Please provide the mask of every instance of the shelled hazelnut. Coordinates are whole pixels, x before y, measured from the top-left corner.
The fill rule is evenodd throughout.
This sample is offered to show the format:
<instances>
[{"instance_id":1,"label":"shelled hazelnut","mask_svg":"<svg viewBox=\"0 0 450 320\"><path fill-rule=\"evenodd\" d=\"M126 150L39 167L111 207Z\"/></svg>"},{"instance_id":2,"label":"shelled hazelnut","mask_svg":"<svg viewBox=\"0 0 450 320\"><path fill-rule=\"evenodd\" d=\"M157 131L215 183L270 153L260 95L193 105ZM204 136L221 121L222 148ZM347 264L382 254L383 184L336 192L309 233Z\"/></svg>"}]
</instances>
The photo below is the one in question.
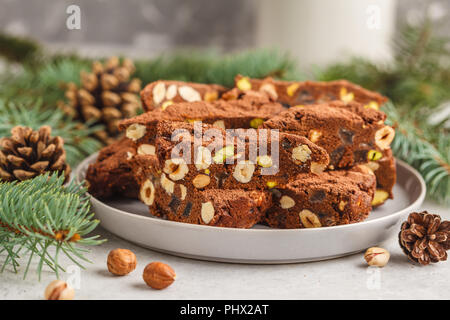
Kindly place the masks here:
<instances>
[{"instance_id":1,"label":"shelled hazelnut","mask_svg":"<svg viewBox=\"0 0 450 320\"><path fill-rule=\"evenodd\" d=\"M135 270L137 264L137 260L135 255L132 251L125 249L120 249L120 248L111 251L108 255L107 264L108 269L112 274L120 276L126 275Z\"/></svg>"},{"instance_id":2,"label":"shelled hazelnut","mask_svg":"<svg viewBox=\"0 0 450 320\"><path fill-rule=\"evenodd\" d=\"M143 274L143 278L147 285L154 289L160 290L166 288L172 284L176 278L175 271L168 265L161 262L152 262L145 267Z\"/></svg>"}]
</instances>

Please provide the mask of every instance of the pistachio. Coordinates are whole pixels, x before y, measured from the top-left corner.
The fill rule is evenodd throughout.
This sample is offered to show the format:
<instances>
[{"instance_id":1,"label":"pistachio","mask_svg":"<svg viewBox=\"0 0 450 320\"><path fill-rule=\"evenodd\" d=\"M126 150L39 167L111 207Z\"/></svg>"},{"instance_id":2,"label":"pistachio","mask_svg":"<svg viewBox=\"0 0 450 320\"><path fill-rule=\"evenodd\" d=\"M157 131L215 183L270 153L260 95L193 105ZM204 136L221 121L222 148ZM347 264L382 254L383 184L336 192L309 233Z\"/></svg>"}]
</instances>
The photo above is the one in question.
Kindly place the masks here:
<instances>
[{"instance_id":1,"label":"pistachio","mask_svg":"<svg viewBox=\"0 0 450 320\"><path fill-rule=\"evenodd\" d=\"M264 156L258 156L257 159L257 163L262 167L267 168L272 167L273 163L272 159L271 157L267 155L262 155Z\"/></svg>"},{"instance_id":2,"label":"pistachio","mask_svg":"<svg viewBox=\"0 0 450 320\"><path fill-rule=\"evenodd\" d=\"M377 102L373 101L370 101L368 104L364 105L364 108L370 109L379 110L379 106Z\"/></svg>"},{"instance_id":3,"label":"pistachio","mask_svg":"<svg viewBox=\"0 0 450 320\"><path fill-rule=\"evenodd\" d=\"M369 266L371 266L384 267L388 262L390 258L390 254L386 249L377 247L372 247L368 249L367 250L364 255L364 258Z\"/></svg>"},{"instance_id":4,"label":"pistachio","mask_svg":"<svg viewBox=\"0 0 450 320\"><path fill-rule=\"evenodd\" d=\"M169 106L175 103L171 100L167 100L169 101L165 101L161 106L161 109L164 110Z\"/></svg>"},{"instance_id":5,"label":"pistachio","mask_svg":"<svg viewBox=\"0 0 450 320\"><path fill-rule=\"evenodd\" d=\"M294 96L295 92L296 92L300 85L299 83L294 83L290 85L289 85L286 90L287 94L291 97Z\"/></svg>"},{"instance_id":6,"label":"pistachio","mask_svg":"<svg viewBox=\"0 0 450 320\"><path fill-rule=\"evenodd\" d=\"M260 118L255 118L250 121L250 125L251 127L256 129L257 128L264 122L264 120Z\"/></svg>"},{"instance_id":7,"label":"pistachio","mask_svg":"<svg viewBox=\"0 0 450 320\"><path fill-rule=\"evenodd\" d=\"M270 189L275 187L276 185L277 187L277 182L275 181L267 181L266 184L267 187L270 188Z\"/></svg>"},{"instance_id":8,"label":"pistachio","mask_svg":"<svg viewBox=\"0 0 450 320\"><path fill-rule=\"evenodd\" d=\"M369 150L367 154L367 159L370 161L376 161L382 158L382 153L376 150Z\"/></svg>"},{"instance_id":9,"label":"pistachio","mask_svg":"<svg viewBox=\"0 0 450 320\"><path fill-rule=\"evenodd\" d=\"M225 162L226 159L234 156L234 146L232 145L228 145L221 149L216 152L213 158L213 161L218 164Z\"/></svg>"},{"instance_id":10,"label":"pistachio","mask_svg":"<svg viewBox=\"0 0 450 320\"><path fill-rule=\"evenodd\" d=\"M252 86L250 82L248 77L243 77L237 81L236 85L240 90L245 91L249 90L253 87Z\"/></svg>"},{"instance_id":11,"label":"pistachio","mask_svg":"<svg viewBox=\"0 0 450 320\"><path fill-rule=\"evenodd\" d=\"M388 199L389 195L390 194L386 191L381 189L377 189L375 192L374 197L371 204L373 207L378 206L382 204Z\"/></svg>"},{"instance_id":12,"label":"pistachio","mask_svg":"<svg viewBox=\"0 0 450 320\"><path fill-rule=\"evenodd\" d=\"M340 97L341 101L348 103L349 102L354 100L354 93L352 92L347 92L347 88L343 87L342 87L340 91Z\"/></svg>"}]
</instances>

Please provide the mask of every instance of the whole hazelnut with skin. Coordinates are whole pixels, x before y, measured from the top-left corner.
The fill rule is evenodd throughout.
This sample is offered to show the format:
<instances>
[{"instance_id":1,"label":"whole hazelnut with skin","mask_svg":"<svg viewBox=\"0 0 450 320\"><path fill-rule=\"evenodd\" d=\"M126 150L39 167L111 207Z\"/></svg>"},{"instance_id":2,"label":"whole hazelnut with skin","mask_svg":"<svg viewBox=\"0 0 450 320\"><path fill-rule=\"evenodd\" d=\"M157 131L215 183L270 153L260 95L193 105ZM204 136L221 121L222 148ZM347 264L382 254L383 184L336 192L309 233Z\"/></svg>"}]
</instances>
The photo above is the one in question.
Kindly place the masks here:
<instances>
[{"instance_id":1,"label":"whole hazelnut with skin","mask_svg":"<svg viewBox=\"0 0 450 320\"><path fill-rule=\"evenodd\" d=\"M74 289L69 286L68 285L65 281L59 280L54 280L49 284L45 290L44 296L46 300L73 300L75 293Z\"/></svg>"},{"instance_id":2,"label":"whole hazelnut with skin","mask_svg":"<svg viewBox=\"0 0 450 320\"><path fill-rule=\"evenodd\" d=\"M143 278L147 285L155 289L161 290L169 286L173 283L176 278L175 271L168 265L161 262L152 262L145 267L143 274Z\"/></svg>"},{"instance_id":3,"label":"whole hazelnut with skin","mask_svg":"<svg viewBox=\"0 0 450 320\"><path fill-rule=\"evenodd\" d=\"M390 253L385 249L377 247L368 248L364 255L364 257L367 263L371 266L384 267L388 262L390 257Z\"/></svg>"},{"instance_id":4,"label":"whole hazelnut with skin","mask_svg":"<svg viewBox=\"0 0 450 320\"><path fill-rule=\"evenodd\" d=\"M118 248L120 249L115 249L110 252L108 256L107 263L108 270L115 275L122 276L126 275L135 270L137 264L137 260L135 254L131 251L126 249L122 249Z\"/></svg>"}]
</instances>

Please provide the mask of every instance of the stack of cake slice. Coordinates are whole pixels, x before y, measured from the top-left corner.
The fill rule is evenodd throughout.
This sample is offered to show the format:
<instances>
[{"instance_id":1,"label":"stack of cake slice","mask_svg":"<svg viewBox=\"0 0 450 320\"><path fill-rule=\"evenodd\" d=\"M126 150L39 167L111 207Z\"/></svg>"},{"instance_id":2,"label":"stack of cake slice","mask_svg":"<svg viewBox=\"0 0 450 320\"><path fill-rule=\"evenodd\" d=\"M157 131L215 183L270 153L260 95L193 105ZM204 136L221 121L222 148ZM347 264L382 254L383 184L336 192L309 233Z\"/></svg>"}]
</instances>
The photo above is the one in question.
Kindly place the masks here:
<instances>
[{"instance_id":1,"label":"stack of cake slice","mask_svg":"<svg viewBox=\"0 0 450 320\"><path fill-rule=\"evenodd\" d=\"M119 128L125 132L126 138L101 152L99 159L88 170L89 191L95 196L106 198L116 192L128 191L127 196L138 197L149 207L152 214L169 220L214 226L248 228L259 222L278 228L306 228L346 224L365 220L374 206L383 204L392 194L392 188L395 182L395 164L389 146L394 136L394 130L384 124L385 116L378 108L387 100L380 95L345 81L327 82L287 82L268 79L260 80L237 76L234 89L227 91L221 86L168 81L158 81L147 86L141 94L146 113L134 118L122 121Z\"/></svg>"}]
</instances>

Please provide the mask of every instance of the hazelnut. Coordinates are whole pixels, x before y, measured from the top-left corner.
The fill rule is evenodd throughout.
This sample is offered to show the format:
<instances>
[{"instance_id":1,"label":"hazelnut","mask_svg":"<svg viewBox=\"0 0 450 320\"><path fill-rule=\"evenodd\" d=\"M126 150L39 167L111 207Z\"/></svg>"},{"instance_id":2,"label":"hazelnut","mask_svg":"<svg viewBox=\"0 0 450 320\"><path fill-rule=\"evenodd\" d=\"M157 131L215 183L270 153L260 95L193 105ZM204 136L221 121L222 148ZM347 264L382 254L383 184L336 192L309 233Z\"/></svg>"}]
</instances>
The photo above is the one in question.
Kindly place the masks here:
<instances>
[{"instance_id":1,"label":"hazelnut","mask_svg":"<svg viewBox=\"0 0 450 320\"><path fill-rule=\"evenodd\" d=\"M243 91L251 90L252 86L250 82L248 77L243 77L237 81L236 86L238 88Z\"/></svg>"},{"instance_id":2,"label":"hazelnut","mask_svg":"<svg viewBox=\"0 0 450 320\"><path fill-rule=\"evenodd\" d=\"M280 198L280 205L282 209L287 209L291 208L295 206L295 201L290 197L285 195Z\"/></svg>"},{"instance_id":3,"label":"hazelnut","mask_svg":"<svg viewBox=\"0 0 450 320\"><path fill-rule=\"evenodd\" d=\"M147 144L143 144L138 147L137 152L140 155L155 155L155 146L153 145Z\"/></svg>"},{"instance_id":4,"label":"hazelnut","mask_svg":"<svg viewBox=\"0 0 450 320\"><path fill-rule=\"evenodd\" d=\"M322 164L317 162L311 162L311 164L310 169L312 173L316 174L320 174L325 170L326 166L326 164Z\"/></svg>"},{"instance_id":5,"label":"hazelnut","mask_svg":"<svg viewBox=\"0 0 450 320\"><path fill-rule=\"evenodd\" d=\"M140 189L140 197L143 202L147 205L150 206L153 204L155 196L155 188L153 182L149 180L146 180L143 184Z\"/></svg>"},{"instance_id":6,"label":"hazelnut","mask_svg":"<svg viewBox=\"0 0 450 320\"><path fill-rule=\"evenodd\" d=\"M174 192L175 183L167 178L165 174L163 173L160 180L161 185L165 191L169 194L173 194Z\"/></svg>"},{"instance_id":7,"label":"hazelnut","mask_svg":"<svg viewBox=\"0 0 450 320\"><path fill-rule=\"evenodd\" d=\"M338 207L340 211L344 211L345 207L346 206L348 202L343 200L342 199L339 203Z\"/></svg>"},{"instance_id":8,"label":"hazelnut","mask_svg":"<svg viewBox=\"0 0 450 320\"><path fill-rule=\"evenodd\" d=\"M267 83L265 84L263 84L259 89L259 91L265 92L269 94L271 98L273 98L275 101L278 97L278 95L275 88L273 84Z\"/></svg>"},{"instance_id":9,"label":"hazelnut","mask_svg":"<svg viewBox=\"0 0 450 320\"><path fill-rule=\"evenodd\" d=\"M233 177L239 182L244 183L248 183L252 178L255 169L255 165L249 161L244 161L240 162L236 165L233 173Z\"/></svg>"},{"instance_id":10,"label":"hazelnut","mask_svg":"<svg viewBox=\"0 0 450 320\"><path fill-rule=\"evenodd\" d=\"M122 249L118 248L120 249L115 249L110 252L107 259L107 265L108 269L112 274L120 276L126 275L135 270L137 264L136 255L131 251L126 249Z\"/></svg>"},{"instance_id":11,"label":"hazelnut","mask_svg":"<svg viewBox=\"0 0 450 320\"><path fill-rule=\"evenodd\" d=\"M213 205L211 201L208 201L210 202L202 203L201 210L201 217L203 221L205 224L209 224L213 218L214 216L215 210Z\"/></svg>"},{"instance_id":12,"label":"hazelnut","mask_svg":"<svg viewBox=\"0 0 450 320\"><path fill-rule=\"evenodd\" d=\"M201 146L199 146L196 153L195 158L195 165L197 169L197 170L201 170L206 169L209 167L212 162L211 152L208 148Z\"/></svg>"},{"instance_id":13,"label":"hazelnut","mask_svg":"<svg viewBox=\"0 0 450 320\"><path fill-rule=\"evenodd\" d=\"M388 199L389 195L390 194L386 191L381 189L377 189L375 192L374 197L371 204L373 207L378 206L382 204Z\"/></svg>"},{"instance_id":14,"label":"hazelnut","mask_svg":"<svg viewBox=\"0 0 450 320\"><path fill-rule=\"evenodd\" d=\"M187 190L186 186L185 186L182 184L179 185L181 194L181 199L182 201L185 200L187 194Z\"/></svg>"},{"instance_id":15,"label":"hazelnut","mask_svg":"<svg viewBox=\"0 0 450 320\"><path fill-rule=\"evenodd\" d=\"M75 293L74 289L69 286L68 285L65 281L59 280L54 280L49 284L45 290L44 297L47 300L73 300Z\"/></svg>"},{"instance_id":16,"label":"hazelnut","mask_svg":"<svg viewBox=\"0 0 450 320\"><path fill-rule=\"evenodd\" d=\"M165 85L163 82L158 82L153 88L152 92L153 96L153 100L156 105L157 105L163 101L166 94L166 90Z\"/></svg>"},{"instance_id":17,"label":"hazelnut","mask_svg":"<svg viewBox=\"0 0 450 320\"><path fill-rule=\"evenodd\" d=\"M369 266L371 266L384 267L388 262L390 257L390 253L385 249L377 247L372 247L368 249L367 250L364 255L364 258Z\"/></svg>"},{"instance_id":18,"label":"hazelnut","mask_svg":"<svg viewBox=\"0 0 450 320\"><path fill-rule=\"evenodd\" d=\"M299 213L300 219L302 223L305 228L312 228L321 227L321 223L317 215L310 211L311 210L304 209Z\"/></svg>"},{"instance_id":19,"label":"hazelnut","mask_svg":"<svg viewBox=\"0 0 450 320\"><path fill-rule=\"evenodd\" d=\"M175 159L170 159L166 160L164 166L163 171L167 174L168 174L171 179L175 181L183 179L185 176L189 171L189 169L184 159L180 158L173 158Z\"/></svg>"},{"instance_id":20,"label":"hazelnut","mask_svg":"<svg viewBox=\"0 0 450 320\"><path fill-rule=\"evenodd\" d=\"M173 84L168 86L165 97L167 100L171 100L172 99L176 96L177 92L177 85Z\"/></svg>"},{"instance_id":21,"label":"hazelnut","mask_svg":"<svg viewBox=\"0 0 450 320\"><path fill-rule=\"evenodd\" d=\"M295 147L292 152L292 157L298 165L299 164L306 162L309 159L312 152L308 146L306 145L300 145L296 147Z\"/></svg>"},{"instance_id":22,"label":"hazelnut","mask_svg":"<svg viewBox=\"0 0 450 320\"><path fill-rule=\"evenodd\" d=\"M395 134L395 132L393 128L389 126L384 126L384 127L378 130L375 134L375 142L378 147L383 150L388 148L392 142L394 138Z\"/></svg>"},{"instance_id":23,"label":"hazelnut","mask_svg":"<svg viewBox=\"0 0 450 320\"><path fill-rule=\"evenodd\" d=\"M192 181L192 182L195 188L200 189L206 187L210 182L210 178L208 175L202 174L198 174Z\"/></svg>"},{"instance_id":24,"label":"hazelnut","mask_svg":"<svg viewBox=\"0 0 450 320\"><path fill-rule=\"evenodd\" d=\"M152 262L146 266L143 272L143 279L147 285L154 289L160 290L168 287L175 281L176 277L175 271L168 265L161 262Z\"/></svg>"},{"instance_id":25,"label":"hazelnut","mask_svg":"<svg viewBox=\"0 0 450 320\"><path fill-rule=\"evenodd\" d=\"M187 86L182 86L178 88L178 92L179 94L185 101L190 102L201 101L201 97L198 91L197 91L191 87Z\"/></svg>"},{"instance_id":26,"label":"hazelnut","mask_svg":"<svg viewBox=\"0 0 450 320\"><path fill-rule=\"evenodd\" d=\"M144 125L138 124L133 124L129 126L126 131L126 137L134 141L136 141L141 138L146 134L146 128Z\"/></svg>"}]
</instances>

